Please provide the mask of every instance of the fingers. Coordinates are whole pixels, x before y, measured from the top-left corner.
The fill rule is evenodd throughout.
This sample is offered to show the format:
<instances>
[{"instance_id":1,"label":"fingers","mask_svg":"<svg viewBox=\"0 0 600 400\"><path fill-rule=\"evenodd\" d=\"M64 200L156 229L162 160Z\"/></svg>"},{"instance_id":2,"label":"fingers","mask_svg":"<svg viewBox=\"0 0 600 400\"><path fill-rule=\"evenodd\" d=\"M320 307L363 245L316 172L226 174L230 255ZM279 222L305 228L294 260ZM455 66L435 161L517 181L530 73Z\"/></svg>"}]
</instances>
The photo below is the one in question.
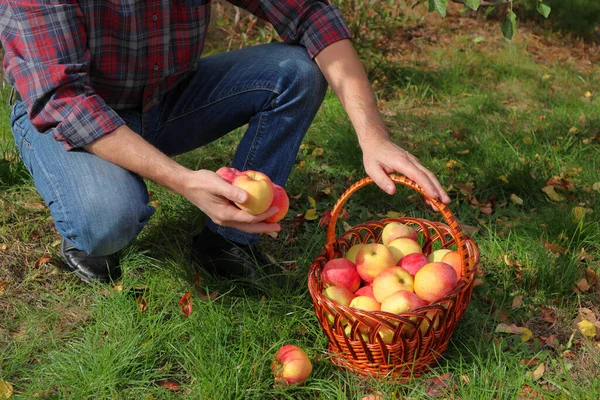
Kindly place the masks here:
<instances>
[{"instance_id":1,"label":"fingers","mask_svg":"<svg viewBox=\"0 0 600 400\"><path fill-rule=\"evenodd\" d=\"M215 184L215 188L214 189L216 194L234 202L241 203L245 202L248 198L248 194L244 190L226 182L226 181L222 179L214 180Z\"/></svg>"}]
</instances>

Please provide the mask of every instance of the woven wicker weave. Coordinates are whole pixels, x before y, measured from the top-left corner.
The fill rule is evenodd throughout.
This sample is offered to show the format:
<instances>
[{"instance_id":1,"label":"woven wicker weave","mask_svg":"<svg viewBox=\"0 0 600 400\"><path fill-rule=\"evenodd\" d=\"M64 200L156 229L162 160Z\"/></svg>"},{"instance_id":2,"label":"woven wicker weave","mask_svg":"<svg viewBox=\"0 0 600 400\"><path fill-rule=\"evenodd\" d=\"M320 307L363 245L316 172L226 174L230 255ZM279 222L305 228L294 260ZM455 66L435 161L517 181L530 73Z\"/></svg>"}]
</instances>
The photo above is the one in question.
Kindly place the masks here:
<instances>
[{"instance_id":1,"label":"woven wicker weave","mask_svg":"<svg viewBox=\"0 0 600 400\"><path fill-rule=\"evenodd\" d=\"M439 210L447 224L415 218L390 218L377 221L370 221L354 226L340 237L335 237L336 223L343 206L350 196L359 189L373 182L369 177L352 185L340 198L334 206L326 236L326 246L313 262L309 271L308 284L317 318L329 340L328 350L334 363L361 375L405 381L426 371L445 350L456 325L464 313L471 296L474 277L479 261L479 251L472 239L463 233L459 223L446 205L427 196L419 186L404 176L390 175L394 182L405 185L420 193ZM415 311L398 315L385 312L369 312L344 306L323 296L324 287L321 281L321 272L326 263L333 258L343 257L349 248L355 244L373 242L380 242L383 227L394 220L411 226L418 231L425 255L438 248L456 249L461 257L463 274L455 289L445 297Z\"/></svg>"}]
</instances>

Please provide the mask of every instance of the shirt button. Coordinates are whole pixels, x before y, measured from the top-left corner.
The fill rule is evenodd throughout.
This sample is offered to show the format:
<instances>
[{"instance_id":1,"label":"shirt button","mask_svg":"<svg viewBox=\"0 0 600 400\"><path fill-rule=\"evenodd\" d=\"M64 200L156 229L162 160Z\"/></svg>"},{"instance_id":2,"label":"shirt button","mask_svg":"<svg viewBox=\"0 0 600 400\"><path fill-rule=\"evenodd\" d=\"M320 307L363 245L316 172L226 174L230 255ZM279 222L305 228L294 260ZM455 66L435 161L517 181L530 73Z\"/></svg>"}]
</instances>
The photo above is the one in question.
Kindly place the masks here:
<instances>
[{"instance_id":1,"label":"shirt button","mask_svg":"<svg viewBox=\"0 0 600 400\"><path fill-rule=\"evenodd\" d=\"M156 22L158 20L158 16L155 14L153 15L152 16L152 21Z\"/></svg>"},{"instance_id":2,"label":"shirt button","mask_svg":"<svg viewBox=\"0 0 600 400\"><path fill-rule=\"evenodd\" d=\"M153 71L157 71L159 70L159 66L158 64L154 64L153 69L155 70Z\"/></svg>"}]
</instances>

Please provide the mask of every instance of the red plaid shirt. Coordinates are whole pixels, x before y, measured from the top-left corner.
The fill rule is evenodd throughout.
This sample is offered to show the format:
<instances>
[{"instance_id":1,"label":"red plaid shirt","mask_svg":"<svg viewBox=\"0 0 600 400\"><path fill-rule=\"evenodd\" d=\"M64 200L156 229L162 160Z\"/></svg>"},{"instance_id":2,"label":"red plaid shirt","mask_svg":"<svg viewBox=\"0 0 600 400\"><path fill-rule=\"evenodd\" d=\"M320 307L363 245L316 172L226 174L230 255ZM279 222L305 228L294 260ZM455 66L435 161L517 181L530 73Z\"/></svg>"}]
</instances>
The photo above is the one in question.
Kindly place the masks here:
<instances>
[{"instance_id":1,"label":"red plaid shirt","mask_svg":"<svg viewBox=\"0 0 600 400\"><path fill-rule=\"evenodd\" d=\"M147 110L158 102L160 98L196 68L203 48L210 15L210 0L123 0L119 1L97 0L10 0L0 2L0 39L5 51L4 65L6 81L16 87L27 107L32 124L40 133L50 133L69 149L85 145L125 124L115 111L130 108ZM272 23L284 41L304 45L312 58L330 44L351 36L339 10L324 0L234 0L230 2Z\"/></svg>"}]
</instances>

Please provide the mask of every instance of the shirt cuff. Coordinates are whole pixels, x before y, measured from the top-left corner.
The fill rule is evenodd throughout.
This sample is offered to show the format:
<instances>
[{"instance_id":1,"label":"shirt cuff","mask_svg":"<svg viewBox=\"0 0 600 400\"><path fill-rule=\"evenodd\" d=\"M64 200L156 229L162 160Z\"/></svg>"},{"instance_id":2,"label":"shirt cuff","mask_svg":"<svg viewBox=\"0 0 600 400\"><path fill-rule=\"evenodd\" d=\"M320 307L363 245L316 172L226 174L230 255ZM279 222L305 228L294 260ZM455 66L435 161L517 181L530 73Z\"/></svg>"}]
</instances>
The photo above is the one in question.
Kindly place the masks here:
<instances>
[{"instance_id":1,"label":"shirt cuff","mask_svg":"<svg viewBox=\"0 0 600 400\"><path fill-rule=\"evenodd\" d=\"M69 116L53 129L52 135L58 141L62 142L67 150L82 147L113 131L119 127L125 124L121 117L97 95L93 95L79 100L77 98L77 106L75 106Z\"/></svg>"},{"instance_id":2,"label":"shirt cuff","mask_svg":"<svg viewBox=\"0 0 600 400\"><path fill-rule=\"evenodd\" d=\"M318 53L326 47L338 41L345 39L351 39L352 35L348 27L340 10L335 5L326 5L314 11L310 19L306 23L299 42L308 49L308 53L311 58L316 57Z\"/></svg>"}]
</instances>

